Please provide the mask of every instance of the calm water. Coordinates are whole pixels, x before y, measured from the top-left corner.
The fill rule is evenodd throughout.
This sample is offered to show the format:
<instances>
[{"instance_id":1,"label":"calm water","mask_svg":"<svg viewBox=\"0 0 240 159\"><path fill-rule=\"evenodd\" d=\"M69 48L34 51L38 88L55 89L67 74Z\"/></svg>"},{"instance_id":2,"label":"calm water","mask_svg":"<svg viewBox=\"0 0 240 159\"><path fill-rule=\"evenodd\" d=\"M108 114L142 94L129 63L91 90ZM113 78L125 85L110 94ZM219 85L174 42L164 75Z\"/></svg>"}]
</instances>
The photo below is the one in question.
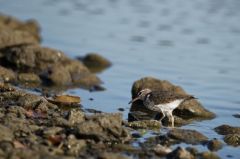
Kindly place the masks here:
<instances>
[{"instance_id":1,"label":"calm water","mask_svg":"<svg viewBox=\"0 0 240 159\"><path fill-rule=\"evenodd\" d=\"M183 127L199 130L210 138L217 138L222 139L222 136L216 134L212 129L221 124L229 124L235 126L240 126L240 119L234 118L232 115L240 112L240 44L240 0L101 0L70 0L66 1L62 0L23 0L19 1L9 0L0 0L0 11L4 13L12 15L23 20L34 18L38 20L42 27L43 45L55 48L62 50L72 57L83 55L89 52L97 52L109 59L113 63L113 67L99 74L100 78L104 81L104 85L108 90L104 92L89 93L88 91L79 89L69 90L68 93L76 94L81 96L83 100L83 105L87 108L92 108L108 112L117 112L119 107L125 108L124 117L126 120L129 107L128 102L131 97L130 91L133 82L138 79L145 76L153 76L157 78L168 80L175 84L182 86L187 92L196 96L206 108L215 113L217 117L210 121L197 122ZM233 155L233 158L238 158L240 154L240 149L226 146L217 153L224 159L229 154ZM94 101L90 101L89 98L94 98ZM206 150L205 146L200 149Z\"/></svg>"}]
</instances>

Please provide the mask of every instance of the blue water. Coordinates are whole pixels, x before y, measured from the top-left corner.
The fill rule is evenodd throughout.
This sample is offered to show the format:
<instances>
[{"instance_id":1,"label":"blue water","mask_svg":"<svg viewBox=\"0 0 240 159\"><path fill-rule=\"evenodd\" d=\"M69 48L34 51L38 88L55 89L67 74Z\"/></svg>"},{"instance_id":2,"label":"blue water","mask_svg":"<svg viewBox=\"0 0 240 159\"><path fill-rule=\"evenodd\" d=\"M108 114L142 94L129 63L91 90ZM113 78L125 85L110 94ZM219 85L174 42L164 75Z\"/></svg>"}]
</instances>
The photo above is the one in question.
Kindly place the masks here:
<instances>
[{"instance_id":1,"label":"blue water","mask_svg":"<svg viewBox=\"0 0 240 159\"><path fill-rule=\"evenodd\" d=\"M67 93L75 94L82 97L85 108L92 108L106 112L117 112L120 107L126 109L123 113L125 120L129 109L128 102L131 98L130 90L133 82L138 79L145 76L151 76L169 81L184 88L187 92L196 96L205 107L218 115L215 119L208 121L197 122L183 127L185 128L196 129L211 138L215 137L222 140L222 136L216 134L213 130L213 128L222 124L229 124L235 126L240 126L240 122L238 118L234 118L232 115L240 112L240 47L239 43L240 39L240 0L101 0L70 0L66 1L62 0L23 0L19 1L9 0L0 0L0 12L12 15L22 20L34 18L41 24L42 28L43 45L62 50L69 56L73 58L77 56L84 55L89 52L97 52L110 60L114 64L111 68L99 74L107 90L103 92L99 92L89 93L88 91L80 89L68 90ZM239 148L235 148L230 146L225 145L223 149L217 152L224 159L229 153L236 159L240 154ZM94 98L94 101L90 101L89 98Z\"/></svg>"}]
</instances>

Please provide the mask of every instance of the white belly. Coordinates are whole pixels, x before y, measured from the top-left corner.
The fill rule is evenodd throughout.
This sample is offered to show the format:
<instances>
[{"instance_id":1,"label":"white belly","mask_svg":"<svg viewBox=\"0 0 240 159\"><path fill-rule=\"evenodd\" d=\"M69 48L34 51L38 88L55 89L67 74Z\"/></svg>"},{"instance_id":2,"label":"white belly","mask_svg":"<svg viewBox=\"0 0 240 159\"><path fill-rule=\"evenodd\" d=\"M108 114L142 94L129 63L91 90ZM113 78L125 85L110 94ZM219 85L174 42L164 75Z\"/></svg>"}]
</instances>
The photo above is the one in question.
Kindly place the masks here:
<instances>
[{"instance_id":1,"label":"white belly","mask_svg":"<svg viewBox=\"0 0 240 159\"><path fill-rule=\"evenodd\" d=\"M175 100L169 103L163 104L159 104L158 106L162 111L163 112L171 112L180 105L183 101L183 99L177 99L179 100Z\"/></svg>"}]
</instances>

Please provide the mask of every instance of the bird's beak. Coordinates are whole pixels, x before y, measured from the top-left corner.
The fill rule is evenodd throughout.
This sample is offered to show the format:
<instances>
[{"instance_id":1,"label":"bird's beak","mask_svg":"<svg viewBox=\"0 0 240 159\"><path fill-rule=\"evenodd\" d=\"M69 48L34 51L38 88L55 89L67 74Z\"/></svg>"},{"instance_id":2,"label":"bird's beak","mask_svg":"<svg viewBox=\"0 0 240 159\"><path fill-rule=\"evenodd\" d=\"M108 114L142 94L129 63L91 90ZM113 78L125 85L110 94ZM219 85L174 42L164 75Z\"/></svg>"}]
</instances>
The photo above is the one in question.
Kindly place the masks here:
<instances>
[{"instance_id":1,"label":"bird's beak","mask_svg":"<svg viewBox=\"0 0 240 159\"><path fill-rule=\"evenodd\" d=\"M140 97L137 97L133 99L127 104L130 104L140 99L138 98Z\"/></svg>"}]
</instances>

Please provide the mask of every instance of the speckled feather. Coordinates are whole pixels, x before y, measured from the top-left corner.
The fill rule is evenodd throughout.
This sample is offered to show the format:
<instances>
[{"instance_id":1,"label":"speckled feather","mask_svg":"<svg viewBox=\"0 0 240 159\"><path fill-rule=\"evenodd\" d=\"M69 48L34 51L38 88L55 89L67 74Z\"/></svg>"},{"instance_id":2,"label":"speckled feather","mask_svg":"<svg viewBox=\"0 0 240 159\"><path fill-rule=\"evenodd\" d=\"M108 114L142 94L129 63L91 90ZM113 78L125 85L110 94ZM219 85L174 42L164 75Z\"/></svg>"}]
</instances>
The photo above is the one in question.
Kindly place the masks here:
<instances>
[{"instance_id":1,"label":"speckled feather","mask_svg":"<svg viewBox=\"0 0 240 159\"><path fill-rule=\"evenodd\" d=\"M148 97L150 101L153 101L154 103L154 105L162 104L166 104L175 101L173 100L182 99L186 100L190 99L192 99L196 98L190 95L186 95L174 94L172 92L166 91L153 91L147 95L146 94L146 98Z\"/></svg>"}]
</instances>

